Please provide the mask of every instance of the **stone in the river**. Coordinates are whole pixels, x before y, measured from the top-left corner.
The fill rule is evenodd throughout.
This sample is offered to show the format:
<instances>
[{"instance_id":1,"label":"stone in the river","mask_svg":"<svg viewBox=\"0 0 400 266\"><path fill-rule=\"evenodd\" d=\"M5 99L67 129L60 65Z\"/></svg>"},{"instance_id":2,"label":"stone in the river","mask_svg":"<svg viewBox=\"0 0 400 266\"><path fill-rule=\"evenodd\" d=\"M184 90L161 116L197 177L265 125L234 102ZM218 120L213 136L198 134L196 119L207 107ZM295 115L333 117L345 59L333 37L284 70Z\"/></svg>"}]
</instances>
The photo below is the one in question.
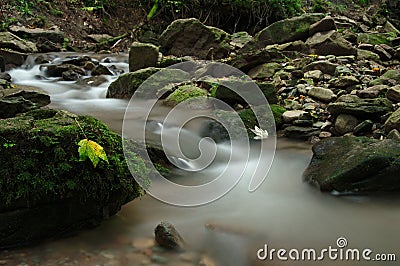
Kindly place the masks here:
<instances>
[{"instance_id":1,"label":"stone in the river","mask_svg":"<svg viewBox=\"0 0 400 266\"><path fill-rule=\"evenodd\" d=\"M0 119L0 144L2 156L0 158L0 223L0 249L15 247L36 243L47 238L55 238L63 236L69 236L77 231L99 225L103 219L107 219L119 211L122 205L139 196L142 192L128 168L123 153L121 137L107 128L104 124L89 116L77 116L68 112L48 109L38 109L13 118ZM108 162L100 161L95 169L89 160L80 162L77 143L86 137L102 146L107 154ZM149 173L144 161L133 153L130 158L139 168L135 178L148 178L145 173Z\"/></svg>"},{"instance_id":2,"label":"stone in the river","mask_svg":"<svg viewBox=\"0 0 400 266\"><path fill-rule=\"evenodd\" d=\"M352 132L357 125L358 123L358 119L355 117L351 115L345 114L341 114L336 118L335 125L335 130L341 135L343 135L347 133Z\"/></svg>"},{"instance_id":3,"label":"stone in the river","mask_svg":"<svg viewBox=\"0 0 400 266\"><path fill-rule=\"evenodd\" d=\"M324 102L331 102L336 96L332 90L326 88L318 87L313 87L308 91L308 95L313 98Z\"/></svg>"},{"instance_id":4,"label":"stone in the river","mask_svg":"<svg viewBox=\"0 0 400 266\"><path fill-rule=\"evenodd\" d=\"M392 113L385 123L385 132L387 133L394 129L396 129L400 131L400 108L399 108L394 112Z\"/></svg>"},{"instance_id":5,"label":"stone in the river","mask_svg":"<svg viewBox=\"0 0 400 266\"><path fill-rule=\"evenodd\" d=\"M29 41L26 41L13 34L9 32L0 32L0 48L8 49L24 53L34 53L38 52L37 48L35 44Z\"/></svg>"},{"instance_id":6,"label":"stone in the river","mask_svg":"<svg viewBox=\"0 0 400 266\"><path fill-rule=\"evenodd\" d=\"M4 59L5 63L5 69L7 69L7 65L16 66L20 66L24 64L28 55L27 53L23 53L15 51L3 49L0 49L0 57L1 55Z\"/></svg>"},{"instance_id":7,"label":"stone in the river","mask_svg":"<svg viewBox=\"0 0 400 266\"><path fill-rule=\"evenodd\" d=\"M328 112L334 115L345 114L350 114L355 116L368 117L368 118L373 117L377 117L386 113L392 110L392 103L385 98L367 99L362 99L354 95L343 95L338 98L335 103L330 103L327 108Z\"/></svg>"},{"instance_id":8,"label":"stone in the river","mask_svg":"<svg viewBox=\"0 0 400 266\"><path fill-rule=\"evenodd\" d=\"M85 75L85 71L81 68L75 65L69 64L62 64L58 65L51 65L47 66L47 68L45 72L47 76L52 77L62 77L63 73L64 72L69 71L73 71L80 75Z\"/></svg>"},{"instance_id":9,"label":"stone in the river","mask_svg":"<svg viewBox=\"0 0 400 266\"><path fill-rule=\"evenodd\" d=\"M400 191L400 181L399 177L400 167L400 142L393 140L387 140L379 141L364 137L341 137L325 139L313 146L313 157L310 164L303 174L304 179L308 182L317 186L323 191L334 191L346 193L390 192Z\"/></svg>"},{"instance_id":10,"label":"stone in the river","mask_svg":"<svg viewBox=\"0 0 400 266\"><path fill-rule=\"evenodd\" d=\"M129 72L133 72L137 70L149 67L155 67L158 65L159 55L159 48L156 46L152 44L147 43L133 42L129 50Z\"/></svg>"},{"instance_id":11,"label":"stone in the river","mask_svg":"<svg viewBox=\"0 0 400 266\"><path fill-rule=\"evenodd\" d=\"M104 75L114 75L114 73L107 67L101 64L100 64L94 68L91 73L93 76Z\"/></svg>"},{"instance_id":12,"label":"stone in the river","mask_svg":"<svg viewBox=\"0 0 400 266\"><path fill-rule=\"evenodd\" d=\"M390 87L387 92L386 97L393 102L398 103L396 102L400 102L400 85L395 85L397 86Z\"/></svg>"},{"instance_id":13,"label":"stone in the river","mask_svg":"<svg viewBox=\"0 0 400 266\"><path fill-rule=\"evenodd\" d=\"M66 81L75 81L79 79L80 77L80 75L76 72L72 70L69 70L62 72L62 79Z\"/></svg>"},{"instance_id":14,"label":"stone in the river","mask_svg":"<svg viewBox=\"0 0 400 266\"><path fill-rule=\"evenodd\" d=\"M12 78L10 75L11 74L5 73L0 73L0 79L7 80L5 81L11 82Z\"/></svg>"},{"instance_id":15,"label":"stone in the river","mask_svg":"<svg viewBox=\"0 0 400 266\"><path fill-rule=\"evenodd\" d=\"M94 77L86 78L77 82L77 84L82 85L84 85L94 87L100 86L102 84L108 81L104 76L92 76Z\"/></svg>"},{"instance_id":16,"label":"stone in the river","mask_svg":"<svg viewBox=\"0 0 400 266\"><path fill-rule=\"evenodd\" d=\"M161 246L168 249L179 250L184 248L184 240L171 223L167 222L164 221L157 225L154 231L155 235L155 241Z\"/></svg>"},{"instance_id":17,"label":"stone in the river","mask_svg":"<svg viewBox=\"0 0 400 266\"><path fill-rule=\"evenodd\" d=\"M193 18L189 18L187 19L179 19L172 22L162 34L159 39L160 45L160 49L163 54L179 56L194 56L200 59L218 59L226 57L229 53L230 45L229 47L230 38L229 34L222 30L212 27L206 26L197 19Z\"/></svg>"}]
</instances>

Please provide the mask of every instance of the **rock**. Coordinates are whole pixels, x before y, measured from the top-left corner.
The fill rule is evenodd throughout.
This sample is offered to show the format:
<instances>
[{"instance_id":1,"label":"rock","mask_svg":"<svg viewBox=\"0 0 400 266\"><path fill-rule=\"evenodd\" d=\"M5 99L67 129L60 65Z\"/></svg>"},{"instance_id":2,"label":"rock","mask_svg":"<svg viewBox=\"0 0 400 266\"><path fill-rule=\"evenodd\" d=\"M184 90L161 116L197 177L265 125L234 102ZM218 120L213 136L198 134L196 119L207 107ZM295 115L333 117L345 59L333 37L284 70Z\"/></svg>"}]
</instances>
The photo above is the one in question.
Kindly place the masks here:
<instances>
[{"instance_id":1,"label":"rock","mask_svg":"<svg viewBox=\"0 0 400 266\"><path fill-rule=\"evenodd\" d=\"M313 136L317 136L320 134L320 130L312 127L305 127L293 126L289 126L283 130L283 133L286 137L291 138L303 139L307 139Z\"/></svg>"},{"instance_id":2,"label":"rock","mask_svg":"<svg viewBox=\"0 0 400 266\"><path fill-rule=\"evenodd\" d=\"M104 83L105 83L109 80L103 76L92 76L94 77L86 78L77 82L76 84L81 85L95 87L97 87Z\"/></svg>"},{"instance_id":3,"label":"rock","mask_svg":"<svg viewBox=\"0 0 400 266\"><path fill-rule=\"evenodd\" d=\"M62 79L66 81L76 81L80 79L80 75L74 71L72 70L68 70L63 72L62 73Z\"/></svg>"},{"instance_id":4,"label":"rock","mask_svg":"<svg viewBox=\"0 0 400 266\"><path fill-rule=\"evenodd\" d=\"M312 53L320 55L334 55L338 56L345 55L357 55L357 50L351 44L351 43L346 40L342 37L340 35L337 31L332 30L327 32L319 32L315 34L306 41L306 45L310 46Z\"/></svg>"},{"instance_id":5,"label":"rock","mask_svg":"<svg viewBox=\"0 0 400 266\"><path fill-rule=\"evenodd\" d=\"M331 132L322 131L322 133L321 131L318 137L322 139L323 138L329 138L333 135L332 134Z\"/></svg>"},{"instance_id":6,"label":"rock","mask_svg":"<svg viewBox=\"0 0 400 266\"><path fill-rule=\"evenodd\" d=\"M289 111L285 111L282 115L283 121L286 123L290 123L294 121L295 120L299 119L299 117L305 113L307 112L300 110L291 110Z\"/></svg>"},{"instance_id":7,"label":"rock","mask_svg":"<svg viewBox=\"0 0 400 266\"><path fill-rule=\"evenodd\" d=\"M5 64L5 66L9 65L20 66L24 64L28 55L29 54L14 51L10 50L0 49L0 56L4 58ZM7 69L7 67L4 68Z\"/></svg>"},{"instance_id":8,"label":"rock","mask_svg":"<svg viewBox=\"0 0 400 266\"><path fill-rule=\"evenodd\" d=\"M310 78L314 80L321 80L323 77L323 72L320 70L312 70L310 71L306 71L308 72L304 73L304 78Z\"/></svg>"},{"instance_id":9,"label":"rock","mask_svg":"<svg viewBox=\"0 0 400 266\"><path fill-rule=\"evenodd\" d=\"M38 52L38 51L35 44L31 42L27 41L24 40L13 34L9 32L0 32L0 48L3 48L12 50L24 53L34 53Z\"/></svg>"},{"instance_id":10,"label":"rock","mask_svg":"<svg viewBox=\"0 0 400 266\"><path fill-rule=\"evenodd\" d=\"M276 93L276 87L272 84L274 83L266 82L256 82L257 86L259 87L263 94L266 98L269 104L274 104L278 103L278 99Z\"/></svg>"},{"instance_id":11,"label":"rock","mask_svg":"<svg viewBox=\"0 0 400 266\"><path fill-rule=\"evenodd\" d=\"M80 75L85 75L85 71L81 68L77 66L70 64L61 64L57 65L48 65L45 72L47 76L52 77L61 77L63 76L63 72L70 71L72 71Z\"/></svg>"},{"instance_id":12,"label":"rock","mask_svg":"<svg viewBox=\"0 0 400 266\"><path fill-rule=\"evenodd\" d=\"M400 187L398 176L400 169L399 165L400 155L400 142L391 140L378 141L363 137L342 137L325 139L313 146L313 157L310 164L303 174L304 179L308 182L317 186L323 191L333 191L347 193L369 193L378 192L399 191Z\"/></svg>"},{"instance_id":13,"label":"rock","mask_svg":"<svg viewBox=\"0 0 400 266\"><path fill-rule=\"evenodd\" d=\"M361 98L368 98L370 99L377 98L379 94L379 91L377 90L366 89L364 90L358 90L356 93L357 96Z\"/></svg>"},{"instance_id":14,"label":"rock","mask_svg":"<svg viewBox=\"0 0 400 266\"><path fill-rule=\"evenodd\" d=\"M29 28L22 26L18 26L14 25L9 28L11 32L20 37L20 38L37 40L42 39L44 39L54 43L63 44L64 40L64 33L57 28L53 29L47 30L40 28Z\"/></svg>"},{"instance_id":15,"label":"rock","mask_svg":"<svg viewBox=\"0 0 400 266\"><path fill-rule=\"evenodd\" d=\"M388 100L384 98L368 99L362 99L354 95L343 95L338 98L335 103L330 103L327 108L328 112L334 115L344 114L348 114L353 115L357 117L378 117L392 110L392 103Z\"/></svg>"},{"instance_id":16,"label":"rock","mask_svg":"<svg viewBox=\"0 0 400 266\"><path fill-rule=\"evenodd\" d=\"M389 32L393 33L398 36L400 35L400 31L388 20L387 20L383 27L385 32L391 33Z\"/></svg>"},{"instance_id":17,"label":"rock","mask_svg":"<svg viewBox=\"0 0 400 266\"><path fill-rule=\"evenodd\" d=\"M188 55L197 57L200 59L218 59L226 57L229 52L230 35L225 32L217 28L205 26L198 19L192 18L188 19L180 19L173 21L160 36L159 41L161 46L160 49L162 53L167 55L184 56Z\"/></svg>"},{"instance_id":18,"label":"rock","mask_svg":"<svg viewBox=\"0 0 400 266\"><path fill-rule=\"evenodd\" d=\"M232 59L231 65L242 70L242 71L246 72L253 68L263 64L265 63L269 63L273 61L283 60L285 57L283 54L275 49L268 49L264 48L256 51L257 52L240 53Z\"/></svg>"},{"instance_id":19,"label":"rock","mask_svg":"<svg viewBox=\"0 0 400 266\"><path fill-rule=\"evenodd\" d=\"M196 86L192 85L182 85L177 88L165 99L164 103L167 105L172 107L184 102L185 102L185 106L189 107L198 107L194 109L196 109L200 107L205 107L201 103L206 104L205 108L209 108L210 106L209 107L210 102L206 99L208 92L205 90ZM201 98L196 98L196 97L200 97Z\"/></svg>"},{"instance_id":20,"label":"rock","mask_svg":"<svg viewBox=\"0 0 400 266\"><path fill-rule=\"evenodd\" d=\"M183 239L172 224L167 222L160 222L155 229L155 241L161 246L168 249L179 250L184 248L184 241Z\"/></svg>"},{"instance_id":21,"label":"rock","mask_svg":"<svg viewBox=\"0 0 400 266\"><path fill-rule=\"evenodd\" d=\"M319 70L326 74L328 74L332 76L335 74L335 71L338 65L339 64L332 63L328 61L323 60L321 61L316 61L309 64L302 68L304 69L301 69L305 72L307 72L313 70Z\"/></svg>"},{"instance_id":22,"label":"rock","mask_svg":"<svg viewBox=\"0 0 400 266\"><path fill-rule=\"evenodd\" d=\"M387 132L388 134L391 130L395 129L399 131L400 131L400 108L398 108L395 112L394 111L386 121L384 126L386 134Z\"/></svg>"},{"instance_id":23,"label":"rock","mask_svg":"<svg viewBox=\"0 0 400 266\"><path fill-rule=\"evenodd\" d=\"M237 32L232 34L231 37L230 46L234 49L238 48L239 49L241 48L249 42L253 40L253 37L246 32L244 31L242 32Z\"/></svg>"},{"instance_id":24,"label":"rock","mask_svg":"<svg viewBox=\"0 0 400 266\"><path fill-rule=\"evenodd\" d=\"M390 131L387 136L388 139L392 139L396 141L400 141L400 132L398 130L394 129Z\"/></svg>"},{"instance_id":25,"label":"rock","mask_svg":"<svg viewBox=\"0 0 400 266\"><path fill-rule=\"evenodd\" d=\"M376 61L380 60L380 56L377 54L371 51L364 50L360 49L357 49L357 59L360 60L369 60Z\"/></svg>"},{"instance_id":26,"label":"rock","mask_svg":"<svg viewBox=\"0 0 400 266\"><path fill-rule=\"evenodd\" d=\"M159 48L153 44L145 43L133 42L129 50L129 72L133 72L137 70L149 67L155 67L158 65L159 55Z\"/></svg>"},{"instance_id":27,"label":"rock","mask_svg":"<svg viewBox=\"0 0 400 266\"><path fill-rule=\"evenodd\" d=\"M2 186L0 198L0 249L15 247L36 243L47 238L54 238L70 235L81 229L94 227L100 224L102 220L118 212L122 205L141 195L141 190L130 173L124 159L121 137L111 131L102 123L91 117L74 115L65 111L59 111L48 109L41 109L29 112L14 118L0 119L0 144L2 155L0 159L0 184L7 184L7 189ZM109 163L101 161L95 169L90 161L79 161L78 149L77 143L86 136L102 146L107 154ZM137 174L148 172L143 161L138 157L132 157L132 163L136 163L141 168ZM134 178L149 178L145 176L138 176Z\"/></svg>"},{"instance_id":28,"label":"rock","mask_svg":"<svg viewBox=\"0 0 400 266\"><path fill-rule=\"evenodd\" d=\"M97 42L95 43L100 43L108 41L108 40L113 38L113 36L106 34L89 34L87 37L92 41Z\"/></svg>"},{"instance_id":29,"label":"rock","mask_svg":"<svg viewBox=\"0 0 400 266\"><path fill-rule=\"evenodd\" d=\"M330 81L330 85L337 88L349 87L355 85L359 84L360 82L356 77L352 76L340 76Z\"/></svg>"},{"instance_id":30,"label":"rock","mask_svg":"<svg viewBox=\"0 0 400 266\"><path fill-rule=\"evenodd\" d=\"M300 40L298 40L296 41L290 42L282 44L275 44L266 46L266 49L275 49L279 51L294 51L306 54L310 53L310 47ZM296 55L295 52L294 55Z\"/></svg>"},{"instance_id":31,"label":"rock","mask_svg":"<svg viewBox=\"0 0 400 266\"><path fill-rule=\"evenodd\" d=\"M23 113L32 110L37 109L37 108L34 103L30 102L30 101L25 99L22 97L11 97L7 98L0 98L0 119L12 117L19 113Z\"/></svg>"},{"instance_id":32,"label":"rock","mask_svg":"<svg viewBox=\"0 0 400 266\"><path fill-rule=\"evenodd\" d=\"M107 67L104 65L100 64L94 68L91 73L93 76L104 75L114 75L114 73Z\"/></svg>"},{"instance_id":33,"label":"rock","mask_svg":"<svg viewBox=\"0 0 400 266\"><path fill-rule=\"evenodd\" d=\"M308 91L308 95L313 98L328 103L332 101L336 96L332 90L326 88L318 87L313 87Z\"/></svg>"},{"instance_id":34,"label":"rock","mask_svg":"<svg viewBox=\"0 0 400 266\"><path fill-rule=\"evenodd\" d=\"M132 72L126 73L119 76L118 79L111 83L108 89L106 98L111 98L130 99L143 82L147 80L151 76L162 69L158 68L154 68L150 67ZM189 73L179 69L163 69L163 74L158 80L153 78L150 82L156 86L172 84L183 79L189 80L190 76ZM144 90L143 93L145 93L137 96L145 98L154 98L158 96L152 91L148 96Z\"/></svg>"},{"instance_id":35,"label":"rock","mask_svg":"<svg viewBox=\"0 0 400 266\"><path fill-rule=\"evenodd\" d=\"M351 115L344 114L340 114L336 119L335 124L335 130L341 135L343 135L347 133L352 132L357 125L358 123L358 119L355 117Z\"/></svg>"},{"instance_id":36,"label":"rock","mask_svg":"<svg viewBox=\"0 0 400 266\"><path fill-rule=\"evenodd\" d=\"M275 73L276 72L282 68L282 67L279 63L271 62L272 63L267 63L263 64L251 69L248 73L249 76L254 79L261 79L272 78Z\"/></svg>"},{"instance_id":37,"label":"rock","mask_svg":"<svg viewBox=\"0 0 400 266\"><path fill-rule=\"evenodd\" d=\"M370 44L374 45L381 44L390 44L389 38L390 40L390 34L382 33L359 33L357 39L357 43Z\"/></svg>"},{"instance_id":38,"label":"rock","mask_svg":"<svg viewBox=\"0 0 400 266\"><path fill-rule=\"evenodd\" d=\"M61 51L61 45L53 42L49 40L43 38L39 38L36 42L36 44L38 51L42 53L55 52Z\"/></svg>"},{"instance_id":39,"label":"rock","mask_svg":"<svg viewBox=\"0 0 400 266\"><path fill-rule=\"evenodd\" d=\"M354 134L359 135L365 133L371 132L372 129L374 124L371 120L366 120L360 123L355 127L354 128Z\"/></svg>"},{"instance_id":40,"label":"rock","mask_svg":"<svg viewBox=\"0 0 400 266\"><path fill-rule=\"evenodd\" d=\"M0 89L6 89L11 88L11 83L9 81L2 79L0 79ZM0 96L2 95L2 91L0 91Z\"/></svg>"},{"instance_id":41,"label":"rock","mask_svg":"<svg viewBox=\"0 0 400 266\"><path fill-rule=\"evenodd\" d=\"M385 61L392 59L392 55L385 50L381 45L375 45L374 48L374 52L379 55L379 57L383 60L387 60Z\"/></svg>"},{"instance_id":42,"label":"rock","mask_svg":"<svg viewBox=\"0 0 400 266\"><path fill-rule=\"evenodd\" d=\"M386 97L393 102L396 103L400 102L400 85L395 85L397 86L390 87L387 92Z\"/></svg>"},{"instance_id":43,"label":"rock","mask_svg":"<svg viewBox=\"0 0 400 266\"><path fill-rule=\"evenodd\" d=\"M312 36L316 33L319 32L324 32L333 30L337 30L335 22L333 18L329 16L327 16L321 20L311 25L309 29L309 35Z\"/></svg>"},{"instance_id":44,"label":"rock","mask_svg":"<svg viewBox=\"0 0 400 266\"><path fill-rule=\"evenodd\" d=\"M279 21L273 23L256 34L253 42L249 42L243 47L243 51L249 52L258 50L268 45L275 44L279 44L286 43L298 40L306 40L309 36L309 29L312 24L320 20L324 16L321 14L306 14L304 15L290 18Z\"/></svg>"},{"instance_id":45,"label":"rock","mask_svg":"<svg viewBox=\"0 0 400 266\"><path fill-rule=\"evenodd\" d=\"M1 73L0 71L0 79L7 80L5 81L11 82L12 78L10 75L11 74L5 73Z\"/></svg>"}]
</instances>

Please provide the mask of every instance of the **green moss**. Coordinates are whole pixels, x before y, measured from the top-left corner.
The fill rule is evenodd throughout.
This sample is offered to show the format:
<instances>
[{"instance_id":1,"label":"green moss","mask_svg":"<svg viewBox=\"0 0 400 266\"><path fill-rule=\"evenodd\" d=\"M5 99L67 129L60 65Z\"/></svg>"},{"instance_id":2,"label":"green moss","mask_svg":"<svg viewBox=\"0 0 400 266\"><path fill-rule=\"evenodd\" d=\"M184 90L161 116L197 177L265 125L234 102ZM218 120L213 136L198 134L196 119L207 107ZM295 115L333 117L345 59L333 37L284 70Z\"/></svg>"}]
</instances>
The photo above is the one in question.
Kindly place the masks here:
<instances>
[{"instance_id":1,"label":"green moss","mask_svg":"<svg viewBox=\"0 0 400 266\"><path fill-rule=\"evenodd\" d=\"M270 107L274 117L277 128L281 126L283 124L283 120L282 115L287 110L279 105L275 104L271 104Z\"/></svg>"},{"instance_id":2,"label":"green moss","mask_svg":"<svg viewBox=\"0 0 400 266\"><path fill-rule=\"evenodd\" d=\"M76 116L63 111L53 112L45 110L26 113L20 117L0 120L0 151L2 155L0 159L0 211L18 203L24 206L33 206L40 203L53 201L71 197L78 198L83 202L89 199L95 199L99 201L106 201L116 193L121 196L122 204L139 196L142 192L128 169L124 156L121 143L121 137L108 129L103 123L91 117L85 116ZM100 162L96 168L88 161L80 162L77 143L86 137L100 144L106 151L109 163ZM144 161L138 155L130 158L137 167L134 174L144 179L148 177L149 171ZM6 143L16 143L13 147L6 148ZM79 121L83 131L78 126L75 120ZM53 117L48 116L53 113Z\"/></svg>"},{"instance_id":3,"label":"green moss","mask_svg":"<svg viewBox=\"0 0 400 266\"><path fill-rule=\"evenodd\" d=\"M171 105L173 106L192 98L199 97L206 97L208 93L207 92L207 91L196 86L192 85L183 85L178 87L175 91L166 98L165 102L167 105Z\"/></svg>"}]
</instances>

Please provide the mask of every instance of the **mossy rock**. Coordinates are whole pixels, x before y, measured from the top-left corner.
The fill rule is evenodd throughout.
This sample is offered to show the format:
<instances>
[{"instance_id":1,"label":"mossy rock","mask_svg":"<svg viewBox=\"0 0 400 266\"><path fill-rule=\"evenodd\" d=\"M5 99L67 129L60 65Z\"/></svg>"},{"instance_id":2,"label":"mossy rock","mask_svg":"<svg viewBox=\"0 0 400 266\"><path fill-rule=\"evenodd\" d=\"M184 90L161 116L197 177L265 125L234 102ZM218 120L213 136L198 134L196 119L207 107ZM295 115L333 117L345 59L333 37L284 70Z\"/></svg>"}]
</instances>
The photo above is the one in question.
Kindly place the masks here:
<instances>
[{"instance_id":1,"label":"mossy rock","mask_svg":"<svg viewBox=\"0 0 400 266\"><path fill-rule=\"evenodd\" d=\"M396 36L392 33L359 33L357 39L357 43L366 43L374 45L384 44L391 45L391 39L392 39Z\"/></svg>"},{"instance_id":2,"label":"mossy rock","mask_svg":"<svg viewBox=\"0 0 400 266\"><path fill-rule=\"evenodd\" d=\"M17 117L0 120L0 148L1 152L0 167L0 248L5 248L26 245L50 237L70 234L79 229L96 226L104 219L116 213L122 205L141 195L142 191L129 171L125 160L122 148L121 137L108 129L104 124L89 116L77 116L67 112L48 109L41 109L28 112ZM86 138L95 141L103 147L107 155L109 164L101 160L95 169L90 161L79 161L78 142ZM138 157L132 157L138 166L137 178L146 178L149 171L144 161Z\"/></svg>"},{"instance_id":3,"label":"mossy rock","mask_svg":"<svg viewBox=\"0 0 400 266\"><path fill-rule=\"evenodd\" d=\"M358 193L391 192L400 192L400 142L389 139L381 141L371 139L364 137L342 137L340 138L332 138L326 139L313 146L313 157L310 164L303 174L306 181L317 186L323 191L335 191L343 193Z\"/></svg>"},{"instance_id":4,"label":"mossy rock","mask_svg":"<svg viewBox=\"0 0 400 266\"><path fill-rule=\"evenodd\" d=\"M181 103L191 99L195 99L197 97L205 97L209 94L208 93L207 91L203 89L193 85L184 85L180 86L172 93L166 98L164 103L169 106L175 106Z\"/></svg>"}]
</instances>

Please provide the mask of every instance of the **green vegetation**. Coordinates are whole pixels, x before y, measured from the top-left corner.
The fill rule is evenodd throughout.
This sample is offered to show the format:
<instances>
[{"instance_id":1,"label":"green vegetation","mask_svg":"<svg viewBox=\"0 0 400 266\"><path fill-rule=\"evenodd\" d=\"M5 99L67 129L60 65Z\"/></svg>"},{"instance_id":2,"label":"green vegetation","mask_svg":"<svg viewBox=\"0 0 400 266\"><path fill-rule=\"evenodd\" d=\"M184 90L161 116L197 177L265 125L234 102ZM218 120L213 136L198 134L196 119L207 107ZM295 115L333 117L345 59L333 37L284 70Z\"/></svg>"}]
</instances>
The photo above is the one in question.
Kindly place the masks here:
<instances>
[{"instance_id":1,"label":"green vegetation","mask_svg":"<svg viewBox=\"0 0 400 266\"><path fill-rule=\"evenodd\" d=\"M205 97L208 95L207 91L196 86L192 85L183 85L178 87L175 91L166 98L165 103L171 105L175 105L185 101L192 98L199 97Z\"/></svg>"}]
</instances>

